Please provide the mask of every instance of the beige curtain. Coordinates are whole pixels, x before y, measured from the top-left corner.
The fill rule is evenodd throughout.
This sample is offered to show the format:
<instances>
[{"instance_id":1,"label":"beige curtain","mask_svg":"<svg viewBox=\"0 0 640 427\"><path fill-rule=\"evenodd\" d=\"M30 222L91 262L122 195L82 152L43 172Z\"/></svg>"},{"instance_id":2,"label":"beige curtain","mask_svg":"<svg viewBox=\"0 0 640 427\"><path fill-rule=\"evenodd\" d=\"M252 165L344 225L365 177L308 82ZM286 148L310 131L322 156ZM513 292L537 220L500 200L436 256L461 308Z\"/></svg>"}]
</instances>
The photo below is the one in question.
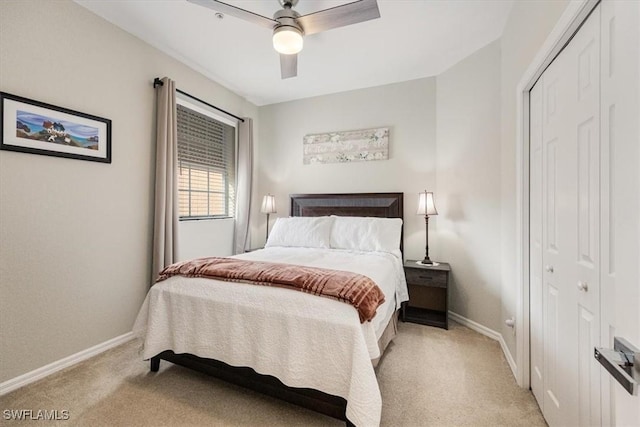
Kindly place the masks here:
<instances>
[{"instance_id":1,"label":"beige curtain","mask_svg":"<svg viewBox=\"0 0 640 427\"><path fill-rule=\"evenodd\" d=\"M249 230L249 223L251 204L252 182L253 156L253 127L251 118L244 118L244 122L239 122L237 164L236 199L235 233L234 253L243 253L248 247L250 239Z\"/></svg>"},{"instance_id":2,"label":"beige curtain","mask_svg":"<svg viewBox=\"0 0 640 427\"><path fill-rule=\"evenodd\" d=\"M178 221L179 217L178 208L177 173L177 131L175 82L166 77L162 79L163 85L156 88L157 102L156 147L155 198L152 274L152 279L154 282L162 269L178 260L177 250L178 242Z\"/></svg>"}]
</instances>

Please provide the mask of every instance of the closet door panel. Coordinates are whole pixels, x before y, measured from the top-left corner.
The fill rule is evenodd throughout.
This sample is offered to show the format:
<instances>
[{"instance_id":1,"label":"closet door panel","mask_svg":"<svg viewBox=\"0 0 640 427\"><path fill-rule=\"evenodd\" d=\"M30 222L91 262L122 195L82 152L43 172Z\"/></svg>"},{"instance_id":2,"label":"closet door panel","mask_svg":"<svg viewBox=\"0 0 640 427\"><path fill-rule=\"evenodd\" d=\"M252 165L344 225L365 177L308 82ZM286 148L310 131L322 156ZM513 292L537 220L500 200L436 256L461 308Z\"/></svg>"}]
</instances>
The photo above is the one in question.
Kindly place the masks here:
<instances>
[{"instance_id":1,"label":"closet door panel","mask_svg":"<svg viewBox=\"0 0 640 427\"><path fill-rule=\"evenodd\" d=\"M575 296L572 309L577 317L577 357L578 373L577 394L579 398L578 405L578 424L583 426L600 425L600 366L593 356L593 348L600 343L600 197L600 8L597 7L572 40L570 60L577 75L576 92L570 107L573 130L572 138L575 142L576 152L573 160L576 164L576 172L577 186L575 190L577 198L576 221L576 256L573 262L572 274Z\"/></svg>"},{"instance_id":2,"label":"closet door panel","mask_svg":"<svg viewBox=\"0 0 640 427\"><path fill-rule=\"evenodd\" d=\"M566 137L563 132L565 97L566 86L562 84L566 79L567 70L566 61L559 57L549 67L544 74L544 84L542 88L542 198L542 294L543 364L544 368L543 379L542 409L549 425L559 425L562 421L561 415L564 411L565 401L562 389L565 379L562 374L568 370L563 366L562 347L563 325L562 316L562 271L559 267L566 248L561 235L562 230L560 213L561 199L562 170L559 164L559 158L566 143Z\"/></svg>"},{"instance_id":3,"label":"closet door panel","mask_svg":"<svg viewBox=\"0 0 640 427\"><path fill-rule=\"evenodd\" d=\"M615 169L616 135L615 131L616 122L617 92L611 88L615 86L615 80L619 78L616 42L619 25L613 5L609 3L602 6L601 17L601 138L601 270L600 278L601 294L601 342L604 347L613 348L613 339L616 333L615 325L616 263L616 235L615 231L616 216L615 195L617 188ZM616 425L614 400L617 383L607 371L602 368L601 373L602 395L602 426L612 426Z\"/></svg>"},{"instance_id":4,"label":"closet door panel","mask_svg":"<svg viewBox=\"0 0 640 427\"><path fill-rule=\"evenodd\" d=\"M543 268L543 234L542 225L543 203L543 181L542 168L543 162L542 121L543 117L542 96L544 85L543 76L530 91L530 241L530 307L531 371L530 375L532 391L540 407L543 408L543 401L544 387L543 383L544 365L543 316L543 280L542 276Z\"/></svg>"},{"instance_id":5,"label":"closet door panel","mask_svg":"<svg viewBox=\"0 0 640 427\"><path fill-rule=\"evenodd\" d=\"M578 381L577 362L579 354L578 345L578 313L576 301L577 294L575 276L575 264L577 257L577 218L578 214L577 191L577 163L576 124L573 110L577 99L579 74L575 65L576 49L572 41L553 62L559 66L558 91L558 122L555 131L558 137L555 149L556 191L556 221L557 255L553 266L558 307L557 322L557 361L556 374L558 378L557 397L561 403L558 420L552 425L578 425Z\"/></svg>"},{"instance_id":6,"label":"closet door panel","mask_svg":"<svg viewBox=\"0 0 640 427\"><path fill-rule=\"evenodd\" d=\"M636 346L640 345L640 141L640 1L606 1L601 4L602 14L602 62L601 66L602 162L602 247L601 292L603 345L611 348L614 335L624 337ZM640 398L629 394L604 371L603 376L603 424L640 426Z\"/></svg>"}]
</instances>

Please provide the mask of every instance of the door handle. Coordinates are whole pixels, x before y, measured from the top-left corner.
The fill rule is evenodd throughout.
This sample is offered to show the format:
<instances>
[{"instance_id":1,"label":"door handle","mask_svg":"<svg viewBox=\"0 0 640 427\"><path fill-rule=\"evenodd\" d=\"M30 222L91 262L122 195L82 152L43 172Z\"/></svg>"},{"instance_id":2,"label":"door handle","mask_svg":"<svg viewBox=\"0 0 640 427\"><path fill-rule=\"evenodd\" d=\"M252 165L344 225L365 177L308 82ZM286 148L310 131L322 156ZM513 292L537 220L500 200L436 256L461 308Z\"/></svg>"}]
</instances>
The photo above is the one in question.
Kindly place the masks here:
<instances>
[{"instance_id":1,"label":"door handle","mask_svg":"<svg viewBox=\"0 0 640 427\"><path fill-rule=\"evenodd\" d=\"M622 386L630 395L637 395L638 393L640 378L640 350L635 347L622 337L614 337L614 349L594 348L594 356L600 363Z\"/></svg>"},{"instance_id":2,"label":"door handle","mask_svg":"<svg viewBox=\"0 0 640 427\"><path fill-rule=\"evenodd\" d=\"M588 284L585 282L579 281L577 284L577 286L578 290L586 292L588 291Z\"/></svg>"},{"instance_id":3,"label":"door handle","mask_svg":"<svg viewBox=\"0 0 640 427\"><path fill-rule=\"evenodd\" d=\"M554 269L552 265L549 265L545 266L545 271L551 273L555 272L554 271Z\"/></svg>"}]
</instances>

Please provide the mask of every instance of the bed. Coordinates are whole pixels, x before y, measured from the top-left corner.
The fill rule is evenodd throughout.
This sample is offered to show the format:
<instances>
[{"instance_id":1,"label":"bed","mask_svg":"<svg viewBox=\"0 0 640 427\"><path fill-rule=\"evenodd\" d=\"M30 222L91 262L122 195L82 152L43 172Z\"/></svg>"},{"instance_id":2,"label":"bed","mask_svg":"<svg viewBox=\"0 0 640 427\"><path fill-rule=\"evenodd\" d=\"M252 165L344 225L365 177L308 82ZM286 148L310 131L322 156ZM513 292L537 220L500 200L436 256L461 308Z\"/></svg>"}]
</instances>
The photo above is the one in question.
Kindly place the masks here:
<instances>
[{"instance_id":1,"label":"bed","mask_svg":"<svg viewBox=\"0 0 640 427\"><path fill-rule=\"evenodd\" d=\"M399 226L400 238L395 240L397 248L370 251L366 248L351 248L360 219L348 217L403 218L402 193L360 193L356 194L300 194L291 196L291 218L276 221L266 249L239 255L241 259L284 263L346 270L367 275L378 282L385 295L385 300L372 320L361 324L353 307L338 301L283 289L241 283L232 285L210 279L175 277L152 286L133 329L144 338L143 359L150 359L151 371L158 371L160 359L191 368L345 421L350 425L378 425L380 420L381 402L374 366L395 334L398 309L407 296L402 265L402 225ZM332 235L331 248L307 244L311 233L304 233L306 248L290 243L278 222L296 224L311 222L321 224L331 221L337 240ZM294 217L313 217L298 221ZM365 235L362 245L369 244Z\"/></svg>"}]
</instances>

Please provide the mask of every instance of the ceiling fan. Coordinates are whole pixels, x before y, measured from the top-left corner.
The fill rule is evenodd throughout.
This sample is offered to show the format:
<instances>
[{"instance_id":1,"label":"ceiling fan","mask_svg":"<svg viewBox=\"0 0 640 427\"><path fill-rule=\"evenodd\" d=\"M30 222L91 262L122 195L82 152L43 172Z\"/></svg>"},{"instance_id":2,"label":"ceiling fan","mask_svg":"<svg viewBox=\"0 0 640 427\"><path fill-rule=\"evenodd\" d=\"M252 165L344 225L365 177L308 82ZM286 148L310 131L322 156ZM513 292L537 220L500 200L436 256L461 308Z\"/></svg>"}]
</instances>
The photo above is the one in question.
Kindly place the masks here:
<instances>
[{"instance_id":1,"label":"ceiling fan","mask_svg":"<svg viewBox=\"0 0 640 427\"><path fill-rule=\"evenodd\" d=\"M381 17L376 0L360 0L301 16L293 9L297 4L299 0L278 0L282 8L274 14L273 19L231 5L218 0L188 0L189 2L254 23L273 30L273 47L280 54L281 74L282 79L293 77L297 76L297 55L302 49L304 36Z\"/></svg>"}]
</instances>

